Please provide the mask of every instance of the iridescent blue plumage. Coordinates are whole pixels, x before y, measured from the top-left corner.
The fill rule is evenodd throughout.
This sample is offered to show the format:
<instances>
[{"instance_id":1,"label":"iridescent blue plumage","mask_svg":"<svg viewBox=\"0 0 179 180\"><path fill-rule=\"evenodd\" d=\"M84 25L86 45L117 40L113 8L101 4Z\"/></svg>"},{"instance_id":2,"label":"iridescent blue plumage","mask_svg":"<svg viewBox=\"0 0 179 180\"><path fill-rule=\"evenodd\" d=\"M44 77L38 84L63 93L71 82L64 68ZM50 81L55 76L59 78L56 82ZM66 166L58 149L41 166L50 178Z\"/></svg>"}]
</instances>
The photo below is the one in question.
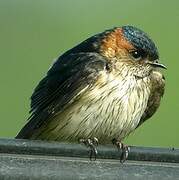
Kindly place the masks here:
<instances>
[{"instance_id":1,"label":"iridescent blue plumage","mask_svg":"<svg viewBox=\"0 0 179 180\"><path fill-rule=\"evenodd\" d=\"M123 29L123 33L125 37L136 49L140 49L144 51L150 56L151 60L155 60L159 58L158 50L157 49L154 43L146 33L139 29L135 27L131 26L123 26L122 29Z\"/></svg>"}]
</instances>

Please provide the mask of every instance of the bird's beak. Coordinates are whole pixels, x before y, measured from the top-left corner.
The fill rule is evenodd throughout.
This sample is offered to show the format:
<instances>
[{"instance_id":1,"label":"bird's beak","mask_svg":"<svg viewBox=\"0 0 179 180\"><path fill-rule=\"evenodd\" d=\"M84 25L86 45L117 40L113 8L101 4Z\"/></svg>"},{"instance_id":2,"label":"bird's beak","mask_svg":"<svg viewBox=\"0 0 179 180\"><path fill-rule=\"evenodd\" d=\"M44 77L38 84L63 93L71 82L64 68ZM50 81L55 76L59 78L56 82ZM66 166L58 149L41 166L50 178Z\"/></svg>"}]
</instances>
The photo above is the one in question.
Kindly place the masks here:
<instances>
[{"instance_id":1,"label":"bird's beak","mask_svg":"<svg viewBox=\"0 0 179 180\"><path fill-rule=\"evenodd\" d=\"M153 62L149 61L151 62L148 62L146 63L151 65L151 66L160 68L167 69L167 67L165 65L161 64L157 61Z\"/></svg>"}]
</instances>

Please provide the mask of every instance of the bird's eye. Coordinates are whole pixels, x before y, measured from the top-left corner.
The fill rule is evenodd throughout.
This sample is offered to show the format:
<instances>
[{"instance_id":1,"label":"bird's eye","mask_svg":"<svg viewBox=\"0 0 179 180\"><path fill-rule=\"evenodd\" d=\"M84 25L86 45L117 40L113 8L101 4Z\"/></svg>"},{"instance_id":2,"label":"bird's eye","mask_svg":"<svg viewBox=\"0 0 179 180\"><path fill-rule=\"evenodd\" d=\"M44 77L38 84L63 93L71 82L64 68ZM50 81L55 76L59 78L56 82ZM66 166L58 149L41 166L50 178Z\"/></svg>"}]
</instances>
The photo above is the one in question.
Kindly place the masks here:
<instances>
[{"instance_id":1,"label":"bird's eye","mask_svg":"<svg viewBox=\"0 0 179 180\"><path fill-rule=\"evenodd\" d=\"M139 60L144 58L146 55L146 53L142 50L133 50L135 51L131 51L130 53L135 60Z\"/></svg>"}]
</instances>

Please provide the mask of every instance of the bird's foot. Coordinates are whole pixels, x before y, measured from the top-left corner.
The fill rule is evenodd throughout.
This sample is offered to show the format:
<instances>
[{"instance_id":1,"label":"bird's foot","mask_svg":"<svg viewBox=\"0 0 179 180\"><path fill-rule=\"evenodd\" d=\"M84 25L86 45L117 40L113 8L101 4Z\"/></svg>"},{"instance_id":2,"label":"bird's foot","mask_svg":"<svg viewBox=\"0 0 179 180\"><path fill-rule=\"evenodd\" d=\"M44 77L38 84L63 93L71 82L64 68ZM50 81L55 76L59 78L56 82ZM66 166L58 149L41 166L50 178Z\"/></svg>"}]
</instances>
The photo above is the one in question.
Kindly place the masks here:
<instances>
[{"instance_id":1,"label":"bird's foot","mask_svg":"<svg viewBox=\"0 0 179 180\"><path fill-rule=\"evenodd\" d=\"M85 146L90 148L90 157L89 155L90 159L90 160L94 160L95 162L98 152L96 148L98 145L98 140L95 136L94 138L82 139L79 140L79 142L84 144Z\"/></svg>"},{"instance_id":2,"label":"bird's foot","mask_svg":"<svg viewBox=\"0 0 179 180\"><path fill-rule=\"evenodd\" d=\"M119 150L123 151L121 152L120 161L122 163L124 163L128 157L130 150L130 148L126 145L121 142L122 141L116 141L118 140L114 139L113 138L112 143L117 146L118 150Z\"/></svg>"}]
</instances>

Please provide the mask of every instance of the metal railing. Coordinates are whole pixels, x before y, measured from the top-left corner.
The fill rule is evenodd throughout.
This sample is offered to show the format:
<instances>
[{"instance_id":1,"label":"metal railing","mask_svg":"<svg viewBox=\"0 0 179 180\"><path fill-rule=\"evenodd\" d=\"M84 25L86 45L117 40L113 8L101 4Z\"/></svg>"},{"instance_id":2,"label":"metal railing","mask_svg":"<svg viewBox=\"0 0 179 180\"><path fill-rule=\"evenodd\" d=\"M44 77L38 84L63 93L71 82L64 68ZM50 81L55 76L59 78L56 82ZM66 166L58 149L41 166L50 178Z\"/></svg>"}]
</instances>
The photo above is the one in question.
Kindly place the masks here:
<instances>
[{"instance_id":1,"label":"metal railing","mask_svg":"<svg viewBox=\"0 0 179 180\"><path fill-rule=\"evenodd\" d=\"M50 179L54 180L59 179L127 179L125 180L132 179L160 179L158 178L167 179L179 179L179 149L137 147L130 147L130 151L128 159L123 165L119 162L120 152L113 146L98 146L98 155L96 161L89 161L89 150L84 146L80 144L72 144L52 142L26 140L8 139L0 139L0 180L13 179L23 180L24 179Z\"/></svg>"}]
</instances>

